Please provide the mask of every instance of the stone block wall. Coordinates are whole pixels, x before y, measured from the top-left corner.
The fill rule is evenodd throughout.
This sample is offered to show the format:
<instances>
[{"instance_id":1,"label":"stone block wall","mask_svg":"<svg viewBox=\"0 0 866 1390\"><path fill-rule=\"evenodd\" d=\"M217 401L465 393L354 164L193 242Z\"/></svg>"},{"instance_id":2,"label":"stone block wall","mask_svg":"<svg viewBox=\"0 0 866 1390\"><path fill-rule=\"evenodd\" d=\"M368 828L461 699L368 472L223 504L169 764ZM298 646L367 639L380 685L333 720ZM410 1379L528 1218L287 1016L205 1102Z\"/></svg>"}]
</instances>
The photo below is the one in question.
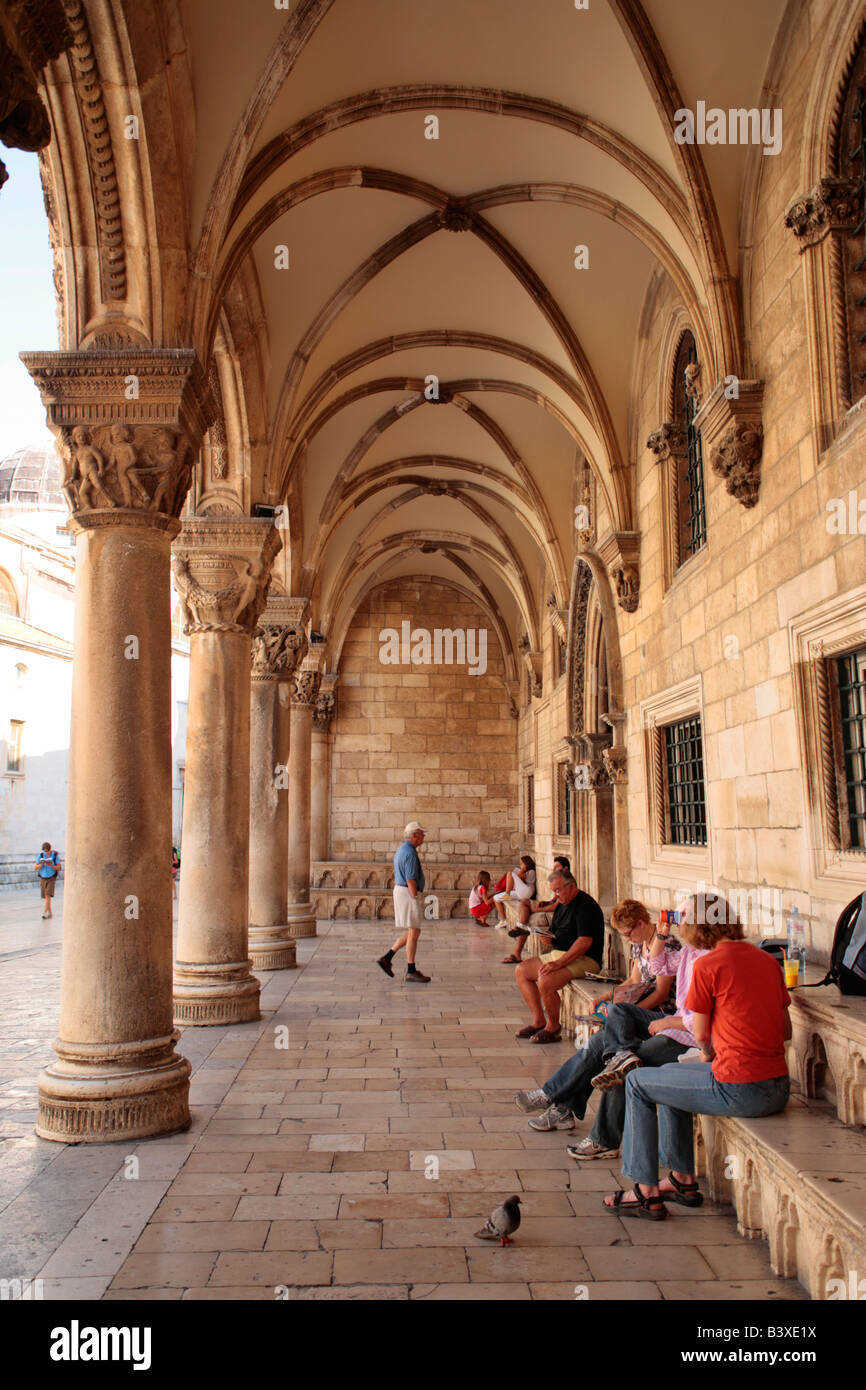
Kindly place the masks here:
<instances>
[{"instance_id":1,"label":"stone block wall","mask_svg":"<svg viewBox=\"0 0 866 1390\"><path fill-rule=\"evenodd\" d=\"M866 413L863 404L835 427L835 440L828 448L811 375L806 257L784 222L786 210L804 188L804 121L814 106L811 88L829 40L819 16L838 16L839 5L827 0L794 12L773 104L784 111L784 144L779 156L759 158L756 210L750 253L739 266L734 248L729 249L734 274L748 268L744 281L744 316L751 360L749 375L764 382L762 475L758 505L748 509L732 497L704 459L708 542L669 582L664 567L662 473L645 440L660 424L660 374L673 371L670 324L683 307L671 281L665 279L643 321L647 337L635 346L632 440L637 475L636 524L641 534L639 606L632 615L616 607L623 676L627 750L628 869L617 886L654 907L670 905L674 890L696 889L702 882L755 895L752 903L781 909L776 921L750 921L757 935L784 934L784 913L795 903L806 918L809 956L826 960L837 914L866 883L865 857L843 856L831 864L810 820L808 759L804 753L791 623L806 619L819 603L831 609L866 582L866 536L834 533L827 525L827 503L852 491L866 500ZM653 845L642 702L699 678L709 827L708 849L677 851ZM569 729L546 665L544 696L521 714L520 765L536 763L536 845L538 858L550 857L555 812L545 789L551 750ZM703 379L705 393L716 383Z\"/></svg>"},{"instance_id":2,"label":"stone block wall","mask_svg":"<svg viewBox=\"0 0 866 1390\"><path fill-rule=\"evenodd\" d=\"M375 588L356 613L343 648L333 734L331 800L331 854L333 859L390 857L401 839L403 825L412 817L421 820L428 832L424 856L489 868L494 877L513 861L517 818L517 725L503 681L503 657L495 632L483 611L454 589L435 581L400 579ZM389 627L399 633L405 620L415 629L487 630L487 667L484 674L469 675L469 665L393 665L380 662L380 632Z\"/></svg>"}]
</instances>

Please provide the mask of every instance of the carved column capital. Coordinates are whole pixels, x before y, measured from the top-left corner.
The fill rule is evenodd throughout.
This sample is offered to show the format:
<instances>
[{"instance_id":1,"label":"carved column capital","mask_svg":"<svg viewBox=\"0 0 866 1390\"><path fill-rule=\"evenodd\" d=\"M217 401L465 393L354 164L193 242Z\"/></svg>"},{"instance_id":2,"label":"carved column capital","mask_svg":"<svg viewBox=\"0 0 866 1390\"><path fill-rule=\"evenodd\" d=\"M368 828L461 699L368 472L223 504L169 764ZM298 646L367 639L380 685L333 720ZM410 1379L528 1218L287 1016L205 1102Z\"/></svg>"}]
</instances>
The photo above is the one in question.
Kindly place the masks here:
<instances>
[{"instance_id":1,"label":"carved column capital","mask_svg":"<svg viewBox=\"0 0 866 1390\"><path fill-rule=\"evenodd\" d=\"M550 613L552 625L561 641L567 641L567 630L568 610L559 607L555 594L551 593L546 601L546 605Z\"/></svg>"},{"instance_id":2,"label":"carved column capital","mask_svg":"<svg viewBox=\"0 0 866 1390\"><path fill-rule=\"evenodd\" d=\"M656 462L660 464L666 462L671 458L685 457L688 449L687 434L685 427L677 423L669 422L663 422L656 430L651 433L646 442L647 447L654 454Z\"/></svg>"},{"instance_id":3,"label":"carved column capital","mask_svg":"<svg viewBox=\"0 0 866 1390\"><path fill-rule=\"evenodd\" d=\"M794 235L801 253L821 242L832 231L851 233L860 220L863 210L862 184L855 178L824 177L808 192L797 197L789 207L785 215L784 224Z\"/></svg>"},{"instance_id":4,"label":"carved column capital","mask_svg":"<svg viewBox=\"0 0 866 1390\"><path fill-rule=\"evenodd\" d=\"M314 709L317 704L322 677L322 671L315 669L311 669L305 664L293 673L291 688L291 704L296 707Z\"/></svg>"},{"instance_id":5,"label":"carved column capital","mask_svg":"<svg viewBox=\"0 0 866 1390\"><path fill-rule=\"evenodd\" d=\"M539 699L542 694L542 676L543 654L539 651L533 650L529 636L524 633L518 640L517 646L530 677L530 684L532 696Z\"/></svg>"},{"instance_id":6,"label":"carved column capital","mask_svg":"<svg viewBox=\"0 0 866 1390\"><path fill-rule=\"evenodd\" d=\"M627 781L627 756L625 748L607 747L602 752L602 760L608 780L612 785L625 785Z\"/></svg>"},{"instance_id":7,"label":"carved column capital","mask_svg":"<svg viewBox=\"0 0 866 1390\"><path fill-rule=\"evenodd\" d=\"M598 544L598 553L609 573L616 592L619 605L627 612L634 612L638 608L640 589L640 571L639 566L640 532L611 532Z\"/></svg>"},{"instance_id":8,"label":"carved column capital","mask_svg":"<svg viewBox=\"0 0 866 1390\"><path fill-rule=\"evenodd\" d=\"M335 688L340 676L336 672L323 674L313 718L313 728L321 732L328 733L335 708Z\"/></svg>"},{"instance_id":9,"label":"carved column capital","mask_svg":"<svg viewBox=\"0 0 866 1390\"><path fill-rule=\"evenodd\" d=\"M146 349L131 347L22 354L22 359L39 388L63 467L62 488L74 521L82 526L101 525L128 518L130 514L178 519L192 478L194 459L216 408L195 350Z\"/></svg>"},{"instance_id":10,"label":"carved column capital","mask_svg":"<svg viewBox=\"0 0 866 1390\"><path fill-rule=\"evenodd\" d=\"M277 530L269 520L233 520L193 517L186 522L174 548L173 570L184 617L185 634L210 631L234 632L253 636L266 603L274 559L282 544Z\"/></svg>"},{"instance_id":11,"label":"carved column capital","mask_svg":"<svg viewBox=\"0 0 866 1390\"><path fill-rule=\"evenodd\" d=\"M307 654L308 640L304 624L307 600L270 595L253 636L251 648L251 676L254 681L289 681L296 668Z\"/></svg>"},{"instance_id":12,"label":"carved column capital","mask_svg":"<svg viewBox=\"0 0 866 1390\"><path fill-rule=\"evenodd\" d=\"M763 445L762 403L764 386L761 381L729 378L718 384L695 417L695 426L701 431L704 447L715 475L725 479L726 490L748 509L758 502L761 474L760 469Z\"/></svg>"}]
</instances>

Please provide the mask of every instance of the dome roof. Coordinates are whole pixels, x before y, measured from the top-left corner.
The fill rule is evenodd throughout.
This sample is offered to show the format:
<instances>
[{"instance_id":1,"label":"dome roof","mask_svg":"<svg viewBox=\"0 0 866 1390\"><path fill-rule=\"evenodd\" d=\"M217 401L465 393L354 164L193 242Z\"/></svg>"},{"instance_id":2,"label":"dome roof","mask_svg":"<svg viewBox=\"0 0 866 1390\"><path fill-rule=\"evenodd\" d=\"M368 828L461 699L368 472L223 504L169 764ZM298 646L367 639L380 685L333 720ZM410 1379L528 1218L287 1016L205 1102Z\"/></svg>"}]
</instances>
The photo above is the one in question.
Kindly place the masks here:
<instances>
[{"instance_id":1,"label":"dome roof","mask_svg":"<svg viewBox=\"0 0 866 1390\"><path fill-rule=\"evenodd\" d=\"M64 506L60 478L60 461L53 448L37 447L26 447L16 451L0 461L0 504L8 503L35 506Z\"/></svg>"}]
</instances>

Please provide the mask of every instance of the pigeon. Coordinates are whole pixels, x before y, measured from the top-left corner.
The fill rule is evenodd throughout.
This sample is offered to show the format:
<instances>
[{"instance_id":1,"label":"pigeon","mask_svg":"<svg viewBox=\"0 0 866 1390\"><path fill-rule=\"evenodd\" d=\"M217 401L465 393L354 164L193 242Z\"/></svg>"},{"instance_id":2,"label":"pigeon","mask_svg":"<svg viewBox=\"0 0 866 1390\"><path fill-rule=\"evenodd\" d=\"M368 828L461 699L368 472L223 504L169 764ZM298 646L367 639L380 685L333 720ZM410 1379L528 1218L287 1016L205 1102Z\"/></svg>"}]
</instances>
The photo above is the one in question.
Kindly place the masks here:
<instances>
[{"instance_id":1,"label":"pigeon","mask_svg":"<svg viewBox=\"0 0 866 1390\"><path fill-rule=\"evenodd\" d=\"M504 1204L495 1209L482 1229L474 1233L476 1238L488 1240L499 1240L502 1247L513 1243L509 1237L519 1228L521 1220L520 1205L520 1198L516 1195L507 1199Z\"/></svg>"}]
</instances>

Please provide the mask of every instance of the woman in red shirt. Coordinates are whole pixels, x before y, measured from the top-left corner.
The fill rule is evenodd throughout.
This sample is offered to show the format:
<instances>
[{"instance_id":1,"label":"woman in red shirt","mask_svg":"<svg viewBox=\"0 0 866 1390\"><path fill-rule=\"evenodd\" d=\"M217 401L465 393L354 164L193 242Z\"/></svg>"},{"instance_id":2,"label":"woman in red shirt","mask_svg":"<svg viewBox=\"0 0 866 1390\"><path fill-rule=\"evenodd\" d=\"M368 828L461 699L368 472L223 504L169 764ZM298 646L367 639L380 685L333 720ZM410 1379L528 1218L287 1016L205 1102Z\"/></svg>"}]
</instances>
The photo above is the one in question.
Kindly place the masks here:
<instances>
[{"instance_id":1,"label":"woman in red shirt","mask_svg":"<svg viewBox=\"0 0 866 1390\"><path fill-rule=\"evenodd\" d=\"M791 1035L789 998L777 960L745 940L739 920L721 894L698 894L687 902L680 934L689 945L708 948L708 954L696 962L686 1005L693 1013L693 1033L701 1049L701 1062L633 1070L626 1079L626 1111L623 1148L623 1172L635 1181L631 1194L620 1191L604 1200L605 1209L655 1220L666 1218L665 1200L698 1207L702 1201L693 1170L693 1114L757 1117L776 1113L786 1108L790 1087L784 1044ZM659 1161L670 1169L670 1176L659 1183Z\"/></svg>"}]
</instances>

